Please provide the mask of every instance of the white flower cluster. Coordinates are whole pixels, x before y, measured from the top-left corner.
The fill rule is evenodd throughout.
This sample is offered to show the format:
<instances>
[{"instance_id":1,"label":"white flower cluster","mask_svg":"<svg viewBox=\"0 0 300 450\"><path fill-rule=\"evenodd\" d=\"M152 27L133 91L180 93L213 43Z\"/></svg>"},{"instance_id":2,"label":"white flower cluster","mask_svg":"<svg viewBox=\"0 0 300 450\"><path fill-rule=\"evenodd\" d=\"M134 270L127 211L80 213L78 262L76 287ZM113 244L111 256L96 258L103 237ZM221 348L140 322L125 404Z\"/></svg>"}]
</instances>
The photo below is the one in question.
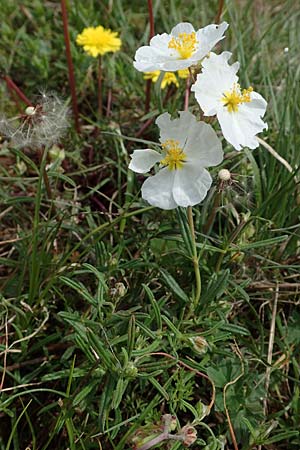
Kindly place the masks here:
<instances>
[{"instance_id":1,"label":"white flower cluster","mask_svg":"<svg viewBox=\"0 0 300 450\"><path fill-rule=\"evenodd\" d=\"M17 148L29 147L33 149L41 148L45 146L50 146L59 142L69 126L69 109L61 99L56 94L52 93L48 94L43 93L37 97L35 106L29 106L25 109L24 114L8 119L5 117L0 117L0 133L10 140L11 144Z\"/></svg>"},{"instance_id":2,"label":"white flower cluster","mask_svg":"<svg viewBox=\"0 0 300 450\"><path fill-rule=\"evenodd\" d=\"M134 67L141 72L163 71L170 72L186 69L201 63L201 71L191 88L205 116L216 116L225 139L237 150L247 147L254 149L259 145L256 135L268 127L262 119L265 113L267 104L261 95L254 91L252 87L241 89L237 74L239 63L229 64L231 52L224 52L218 55L210 51L223 38L228 25L224 22L219 25L211 24L196 32L190 23L181 23L174 27L170 34L157 35L152 38L149 46L144 46L138 49L135 56ZM212 127L204 122L199 122L189 111L179 112L180 117L172 121L168 112L158 116L156 123L160 129L161 153L148 149L134 151L129 168L138 173L146 173L156 164L160 164L160 169L154 176L147 178L142 187L142 197L152 205L165 209L172 209L178 206L192 206L201 202L205 197L212 182L211 176L205 168L220 164L223 158L221 143Z\"/></svg>"}]
</instances>

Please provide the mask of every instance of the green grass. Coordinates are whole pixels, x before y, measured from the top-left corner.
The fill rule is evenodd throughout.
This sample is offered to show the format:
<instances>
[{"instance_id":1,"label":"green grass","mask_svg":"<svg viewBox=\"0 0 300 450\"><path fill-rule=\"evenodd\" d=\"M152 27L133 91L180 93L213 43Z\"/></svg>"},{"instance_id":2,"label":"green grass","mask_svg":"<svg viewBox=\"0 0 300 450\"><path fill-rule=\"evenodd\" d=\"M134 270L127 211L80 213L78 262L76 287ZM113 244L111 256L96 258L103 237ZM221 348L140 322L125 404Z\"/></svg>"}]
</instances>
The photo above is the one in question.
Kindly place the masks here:
<instances>
[{"instance_id":1,"label":"green grass","mask_svg":"<svg viewBox=\"0 0 300 450\"><path fill-rule=\"evenodd\" d=\"M128 159L134 148L142 148L158 139L156 127L151 125L139 139L134 138L145 120L166 110L174 112L183 108L184 83L165 105L158 87L153 88L150 114L144 117L145 83L141 74L133 69L132 60L136 49L147 41L149 32L147 2L72 0L68 5L69 23L82 129L79 137L72 126L62 143L66 156L62 164L63 172L54 167L49 174L56 212L51 214L37 156L33 150L17 150L4 141L0 145L1 238L0 364L3 387L0 402L0 450L131 449L130 439L138 429L150 434L164 413L175 414L180 426L197 421L198 440L194 447L205 450L233 449L225 407L228 411L240 449L299 449L300 438L299 361L300 327L299 300L299 192L300 138L299 5L293 1L225 1L222 18L231 24L220 49L233 51L232 61L240 60L241 85L252 85L268 100L267 119L269 129L262 136L295 170L291 174L262 147L237 153L224 141L223 146L228 156L221 165L234 172L234 183L218 192L217 167L213 173L214 186L203 203L193 208L203 287L200 303L192 317L188 312L194 288L194 276L185 210L168 212L149 207L140 197L141 178L128 171ZM23 1L21 7L14 1L1 5L0 17L2 26L0 59L1 71L7 73L31 100L40 89L53 90L69 98L68 76L59 2ZM104 57L104 105L108 88L113 87L112 117L97 120L97 93L94 72L95 61L75 45L75 37L85 26L101 24L121 33L123 45L119 54ZM156 33L168 32L178 21L191 21L196 29L214 21L218 8L218 1L205 2L154 1ZM4 84L0 82L0 110L10 117L18 112ZM216 387L216 398L209 416L202 418L203 404L208 405L212 397L211 382L196 371L206 374ZM275 297L278 305L273 318L275 331L271 365L268 352ZM204 350L196 346L198 336L205 338L208 346ZM200 114L192 94L189 110ZM175 442L172 450L184 448ZM266 392L268 372L271 381Z\"/></svg>"}]
</instances>

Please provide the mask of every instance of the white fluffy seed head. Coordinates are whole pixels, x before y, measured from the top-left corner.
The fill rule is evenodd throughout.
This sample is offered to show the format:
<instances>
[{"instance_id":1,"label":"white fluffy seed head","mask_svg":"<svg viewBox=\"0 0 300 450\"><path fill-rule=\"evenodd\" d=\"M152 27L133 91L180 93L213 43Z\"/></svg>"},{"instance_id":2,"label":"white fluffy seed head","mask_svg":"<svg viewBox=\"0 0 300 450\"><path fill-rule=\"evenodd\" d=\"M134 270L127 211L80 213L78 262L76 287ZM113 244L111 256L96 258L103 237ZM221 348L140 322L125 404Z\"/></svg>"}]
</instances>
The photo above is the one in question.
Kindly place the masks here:
<instances>
[{"instance_id":1,"label":"white fluffy seed head","mask_svg":"<svg viewBox=\"0 0 300 450\"><path fill-rule=\"evenodd\" d=\"M60 142L69 127L69 109L62 99L54 93L41 93L36 99L35 103L36 107L32 106L28 106L25 110L25 119L23 115L8 119L4 117L0 118L0 133L10 140L12 145L17 148L30 147L33 149L40 148L45 146L50 147Z\"/></svg>"},{"instance_id":2,"label":"white fluffy seed head","mask_svg":"<svg viewBox=\"0 0 300 450\"><path fill-rule=\"evenodd\" d=\"M218 178L222 181L229 181L231 178L231 174L229 170L225 169L221 169L218 173Z\"/></svg>"}]
</instances>

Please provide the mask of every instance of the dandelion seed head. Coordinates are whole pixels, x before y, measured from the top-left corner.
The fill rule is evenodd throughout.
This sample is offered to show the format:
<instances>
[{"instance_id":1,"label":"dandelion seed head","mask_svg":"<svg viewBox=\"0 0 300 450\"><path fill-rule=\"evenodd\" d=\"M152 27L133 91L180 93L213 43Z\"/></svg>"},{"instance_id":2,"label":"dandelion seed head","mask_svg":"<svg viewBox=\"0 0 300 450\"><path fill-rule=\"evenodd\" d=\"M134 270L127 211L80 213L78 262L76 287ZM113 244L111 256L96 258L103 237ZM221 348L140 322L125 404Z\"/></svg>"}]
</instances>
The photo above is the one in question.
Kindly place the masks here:
<instances>
[{"instance_id":1,"label":"dandelion seed head","mask_svg":"<svg viewBox=\"0 0 300 450\"><path fill-rule=\"evenodd\" d=\"M30 147L35 149L47 146L48 147L53 145L59 143L65 134L69 126L69 109L61 98L56 93L47 93L43 92L35 98L35 106L29 106L24 110L24 114L19 115L9 119L4 116L0 117L0 133L8 139L14 147L19 148Z\"/></svg>"}]
</instances>

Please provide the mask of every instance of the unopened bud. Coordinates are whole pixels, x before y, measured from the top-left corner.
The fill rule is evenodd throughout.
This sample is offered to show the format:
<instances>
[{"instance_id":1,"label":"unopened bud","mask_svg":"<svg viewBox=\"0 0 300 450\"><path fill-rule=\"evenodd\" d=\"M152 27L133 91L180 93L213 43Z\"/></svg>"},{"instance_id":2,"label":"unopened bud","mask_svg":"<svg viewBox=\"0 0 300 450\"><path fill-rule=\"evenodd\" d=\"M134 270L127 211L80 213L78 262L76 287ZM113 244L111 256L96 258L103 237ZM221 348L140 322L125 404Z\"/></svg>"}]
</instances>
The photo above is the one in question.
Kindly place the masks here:
<instances>
[{"instance_id":1,"label":"unopened bud","mask_svg":"<svg viewBox=\"0 0 300 450\"><path fill-rule=\"evenodd\" d=\"M137 376L138 372L138 370L136 366L131 362L129 362L126 367L124 371L124 375L129 378L135 378Z\"/></svg>"},{"instance_id":2,"label":"unopened bud","mask_svg":"<svg viewBox=\"0 0 300 450\"><path fill-rule=\"evenodd\" d=\"M205 338L204 338L200 336L195 336L197 337L191 337L189 338L190 342L192 342L194 348L198 353L202 354L206 353L206 352L208 348L208 343Z\"/></svg>"},{"instance_id":3,"label":"unopened bud","mask_svg":"<svg viewBox=\"0 0 300 450\"><path fill-rule=\"evenodd\" d=\"M179 435L181 435L183 439L183 445L187 447L191 446L196 440L197 438L197 432L195 428L193 426L189 425L186 425L180 430Z\"/></svg>"},{"instance_id":4,"label":"unopened bud","mask_svg":"<svg viewBox=\"0 0 300 450\"><path fill-rule=\"evenodd\" d=\"M21 161L17 163L16 166L20 174L22 175L26 172L27 168L26 164L23 162L25 161Z\"/></svg>"},{"instance_id":5,"label":"unopened bud","mask_svg":"<svg viewBox=\"0 0 300 450\"><path fill-rule=\"evenodd\" d=\"M164 414L162 418L162 419L164 423L166 427L167 425L168 431L169 432L173 431L176 429L177 425L177 421L176 416L169 414Z\"/></svg>"},{"instance_id":6,"label":"unopened bud","mask_svg":"<svg viewBox=\"0 0 300 450\"><path fill-rule=\"evenodd\" d=\"M55 161L59 159L61 161L63 161L65 158L65 153L64 149L62 149L56 145L53 145L51 149L49 151L49 153L48 153L51 160L51 161Z\"/></svg>"},{"instance_id":7,"label":"unopened bud","mask_svg":"<svg viewBox=\"0 0 300 450\"><path fill-rule=\"evenodd\" d=\"M225 169L221 169L218 173L218 178L222 181L229 181L231 178L231 174L229 170Z\"/></svg>"},{"instance_id":8,"label":"unopened bud","mask_svg":"<svg viewBox=\"0 0 300 450\"><path fill-rule=\"evenodd\" d=\"M25 110L25 114L29 116L31 116L35 114L35 112L36 108L32 106L28 106Z\"/></svg>"}]
</instances>

